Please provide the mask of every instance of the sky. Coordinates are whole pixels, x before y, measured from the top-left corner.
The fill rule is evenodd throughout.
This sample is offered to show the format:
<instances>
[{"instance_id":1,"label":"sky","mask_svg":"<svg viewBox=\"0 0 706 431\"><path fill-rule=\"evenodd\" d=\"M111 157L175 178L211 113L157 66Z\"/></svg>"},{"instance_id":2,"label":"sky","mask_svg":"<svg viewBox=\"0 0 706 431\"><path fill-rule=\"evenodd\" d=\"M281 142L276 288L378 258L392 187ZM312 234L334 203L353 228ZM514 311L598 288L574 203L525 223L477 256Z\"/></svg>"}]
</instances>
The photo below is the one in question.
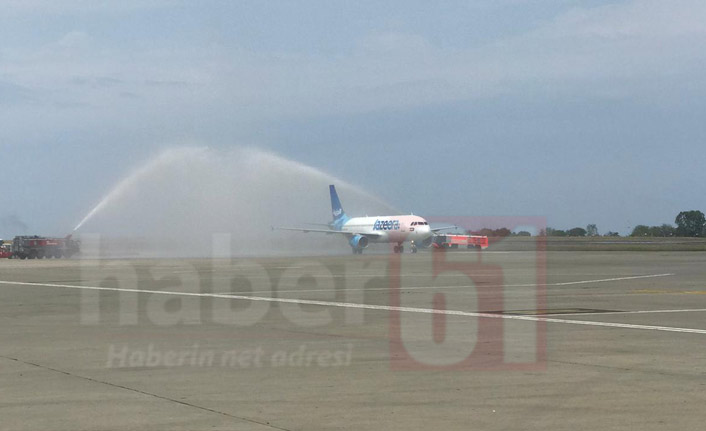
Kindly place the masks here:
<instances>
[{"instance_id":1,"label":"sky","mask_svg":"<svg viewBox=\"0 0 706 431\"><path fill-rule=\"evenodd\" d=\"M543 216L555 229L597 224L599 231L628 233L634 225L671 223L680 210L706 209L704 164L706 123L706 3L702 0L594 0L384 1L178 1L156 0L90 1L0 0L0 158L5 186L0 193L0 238L22 233L59 234L67 232L127 174L159 152L175 146L195 145L224 150L251 146L320 169L372 193L401 211L430 216Z\"/></svg>"}]
</instances>

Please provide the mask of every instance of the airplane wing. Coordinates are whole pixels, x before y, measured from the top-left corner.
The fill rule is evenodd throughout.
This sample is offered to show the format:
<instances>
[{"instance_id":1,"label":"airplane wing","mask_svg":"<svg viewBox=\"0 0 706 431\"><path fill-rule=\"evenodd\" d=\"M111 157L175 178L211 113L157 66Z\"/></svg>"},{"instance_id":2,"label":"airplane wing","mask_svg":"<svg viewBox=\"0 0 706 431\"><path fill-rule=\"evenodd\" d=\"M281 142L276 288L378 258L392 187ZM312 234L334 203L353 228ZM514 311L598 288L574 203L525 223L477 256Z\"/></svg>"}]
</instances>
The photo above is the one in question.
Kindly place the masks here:
<instances>
[{"instance_id":1,"label":"airplane wing","mask_svg":"<svg viewBox=\"0 0 706 431\"><path fill-rule=\"evenodd\" d=\"M429 229L434 233L436 233L442 230L456 229L459 227L457 226L446 226L442 227Z\"/></svg>"},{"instance_id":2,"label":"airplane wing","mask_svg":"<svg viewBox=\"0 0 706 431\"><path fill-rule=\"evenodd\" d=\"M281 230L298 231L306 233L312 232L316 233L337 234L341 234L349 236L355 235L359 235L376 238L380 236L380 234L367 232L360 232L342 231L330 229L303 228L291 227L272 227L273 231L274 229Z\"/></svg>"},{"instance_id":3,"label":"airplane wing","mask_svg":"<svg viewBox=\"0 0 706 431\"><path fill-rule=\"evenodd\" d=\"M303 223L304 225L313 226L323 226L328 227L330 228L332 224L330 223Z\"/></svg>"}]
</instances>

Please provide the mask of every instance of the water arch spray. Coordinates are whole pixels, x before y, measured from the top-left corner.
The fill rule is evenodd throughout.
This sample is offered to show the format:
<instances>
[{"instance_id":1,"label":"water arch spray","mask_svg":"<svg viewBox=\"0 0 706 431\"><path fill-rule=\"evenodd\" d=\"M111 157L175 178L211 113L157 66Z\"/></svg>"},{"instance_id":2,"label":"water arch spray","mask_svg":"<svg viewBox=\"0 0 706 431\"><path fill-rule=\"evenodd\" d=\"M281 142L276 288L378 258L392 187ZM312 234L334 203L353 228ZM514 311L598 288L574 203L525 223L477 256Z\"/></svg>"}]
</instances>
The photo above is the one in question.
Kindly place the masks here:
<instances>
[{"instance_id":1,"label":"water arch spray","mask_svg":"<svg viewBox=\"0 0 706 431\"><path fill-rule=\"evenodd\" d=\"M336 250L348 252L345 241L328 236L277 231L272 233L271 225L298 225L309 222L324 223L329 222L328 184L335 184L351 213L378 214L394 212L393 208L377 198L335 177L312 167L260 150L248 148L217 150L204 147L179 147L165 150L125 177L79 222L74 231L97 233L118 243L123 240L122 251L129 249L131 254L154 256L210 256L213 234L230 234L233 239L233 252L240 255L271 255L304 254Z\"/></svg>"}]
</instances>

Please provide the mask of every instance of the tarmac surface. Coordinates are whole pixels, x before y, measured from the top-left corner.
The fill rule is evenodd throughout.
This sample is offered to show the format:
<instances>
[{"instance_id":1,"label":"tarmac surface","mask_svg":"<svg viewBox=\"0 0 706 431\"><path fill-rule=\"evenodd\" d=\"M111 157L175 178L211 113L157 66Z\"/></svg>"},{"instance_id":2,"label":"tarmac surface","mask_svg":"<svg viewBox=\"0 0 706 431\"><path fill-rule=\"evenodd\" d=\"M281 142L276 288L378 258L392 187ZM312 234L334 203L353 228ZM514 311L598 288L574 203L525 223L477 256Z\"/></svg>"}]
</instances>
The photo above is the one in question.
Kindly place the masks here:
<instances>
[{"instance_id":1,"label":"tarmac surface","mask_svg":"<svg viewBox=\"0 0 706 431\"><path fill-rule=\"evenodd\" d=\"M387 429L574 429L702 429L706 416L706 259L703 252L463 252L257 259L1 260L0 265L0 426L1 430L161 430L236 429L240 430Z\"/></svg>"}]
</instances>

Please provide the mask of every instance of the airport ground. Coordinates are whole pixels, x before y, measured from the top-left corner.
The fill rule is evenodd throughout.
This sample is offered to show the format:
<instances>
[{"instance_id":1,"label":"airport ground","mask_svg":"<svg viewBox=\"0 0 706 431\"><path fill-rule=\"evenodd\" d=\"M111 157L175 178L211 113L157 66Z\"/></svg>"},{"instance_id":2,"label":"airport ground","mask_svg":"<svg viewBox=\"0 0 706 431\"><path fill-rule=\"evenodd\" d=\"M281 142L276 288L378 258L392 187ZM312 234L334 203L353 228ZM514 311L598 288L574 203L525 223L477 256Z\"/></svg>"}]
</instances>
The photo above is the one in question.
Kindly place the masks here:
<instances>
[{"instance_id":1,"label":"airport ground","mask_svg":"<svg viewBox=\"0 0 706 431\"><path fill-rule=\"evenodd\" d=\"M342 429L577 429L702 429L706 414L706 253L689 251L551 251L542 253L527 247L522 251L451 252L410 254L231 260L188 259L0 261L0 428L9 430Z\"/></svg>"}]
</instances>

